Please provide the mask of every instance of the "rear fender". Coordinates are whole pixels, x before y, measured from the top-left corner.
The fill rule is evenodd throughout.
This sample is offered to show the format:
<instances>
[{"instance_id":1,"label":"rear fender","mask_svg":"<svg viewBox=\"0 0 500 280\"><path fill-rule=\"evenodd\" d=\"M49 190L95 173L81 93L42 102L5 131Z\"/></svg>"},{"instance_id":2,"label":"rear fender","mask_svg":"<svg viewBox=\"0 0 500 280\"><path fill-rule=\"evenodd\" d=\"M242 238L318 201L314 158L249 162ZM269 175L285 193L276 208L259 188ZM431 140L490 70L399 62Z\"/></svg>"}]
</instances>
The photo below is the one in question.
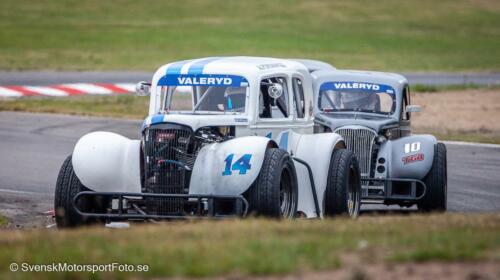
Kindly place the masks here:
<instances>
[{"instance_id":1,"label":"rear fender","mask_svg":"<svg viewBox=\"0 0 500 280\"><path fill-rule=\"evenodd\" d=\"M236 138L220 143L215 143L204 146L198 153L192 172L189 190L189 194L206 195L241 195L250 187L257 178L261 169L268 145L278 146L273 141L266 137L254 136Z\"/></svg>"},{"instance_id":2,"label":"rear fender","mask_svg":"<svg viewBox=\"0 0 500 280\"><path fill-rule=\"evenodd\" d=\"M436 138L431 135L413 135L394 140L390 140L381 145L377 160L377 166L375 169L375 177L416 179L421 180L427 175L432 166L434 154L434 147L437 142ZM384 172L378 172L383 169L377 168L382 165L385 165ZM385 164L380 163L380 158L385 158Z\"/></svg>"},{"instance_id":3,"label":"rear fender","mask_svg":"<svg viewBox=\"0 0 500 280\"><path fill-rule=\"evenodd\" d=\"M75 173L85 187L95 191L106 192L130 192L141 193L140 164L140 140L132 140L117 134L108 132L93 132L83 136L77 143L74 149L72 157L72 162Z\"/></svg>"},{"instance_id":4,"label":"rear fender","mask_svg":"<svg viewBox=\"0 0 500 280\"><path fill-rule=\"evenodd\" d=\"M300 137L294 156L307 162L312 170L320 211L324 211L322 206L326 187L330 163L334 149L339 148L346 148L341 136L336 133L321 133L319 134L305 134ZM308 172L305 166L295 162L299 188L298 199L298 211L305 213L307 217L318 217L315 208L314 201L310 182ZM318 214L322 217L322 213Z\"/></svg>"}]
</instances>

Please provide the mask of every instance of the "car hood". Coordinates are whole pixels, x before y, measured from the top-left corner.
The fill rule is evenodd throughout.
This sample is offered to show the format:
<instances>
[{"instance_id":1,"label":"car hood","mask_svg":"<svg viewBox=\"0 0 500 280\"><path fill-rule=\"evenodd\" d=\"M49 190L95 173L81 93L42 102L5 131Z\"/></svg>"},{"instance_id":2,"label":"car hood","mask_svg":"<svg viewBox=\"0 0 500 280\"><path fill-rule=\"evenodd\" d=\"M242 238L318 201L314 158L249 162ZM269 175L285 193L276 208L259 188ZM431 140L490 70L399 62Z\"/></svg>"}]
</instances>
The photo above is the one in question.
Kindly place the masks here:
<instances>
[{"instance_id":1,"label":"car hood","mask_svg":"<svg viewBox=\"0 0 500 280\"><path fill-rule=\"evenodd\" d=\"M212 115L190 114L174 114L163 114L151 115L146 118L143 123L141 131L154 124L163 123L175 123L185 125L190 127L194 130L204 126L215 126L238 125L248 125L248 117L245 115L228 115L216 114Z\"/></svg>"},{"instance_id":2,"label":"car hood","mask_svg":"<svg viewBox=\"0 0 500 280\"><path fill-rule=\"evenodd\" d=\"M377 132L381 131L381 128L389 125L398 125L398 120L392 117L372 115L373 114L364 114L342 113L320 113L315 116L315 121L326 126L330 127L333 131L341 127L346 126L354 125L363 126L367 127Z\"/></svg>"}]
</instances>

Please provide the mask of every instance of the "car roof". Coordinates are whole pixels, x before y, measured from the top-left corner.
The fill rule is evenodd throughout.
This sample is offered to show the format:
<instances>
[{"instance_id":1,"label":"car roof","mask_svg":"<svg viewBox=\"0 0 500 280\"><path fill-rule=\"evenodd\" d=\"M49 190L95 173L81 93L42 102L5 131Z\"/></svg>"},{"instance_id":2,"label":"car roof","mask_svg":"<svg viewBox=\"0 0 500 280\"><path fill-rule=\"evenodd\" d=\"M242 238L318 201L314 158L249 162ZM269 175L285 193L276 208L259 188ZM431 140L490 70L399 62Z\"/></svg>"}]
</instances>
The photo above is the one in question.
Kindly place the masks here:
<instances>
[{"instance_id":1,"label":"car roof","mask_svg":"<svg viewBox=\"0 0 500 280\"><path fill-rule=\"evenodd\" d=\"M308 72L307 66L299 62L287 59L272 58L266 57L236 56L230 56L228 57L210 57L195 59L172 62L164 65L157 70L155 74L155 78L159 78L159 76L163 76L168 73L179 74L226 74L243 76L247 78L251 79L266 73L274 73L278 71L295 71Z\"/></svg>"},{"instance_id":2,"label":"car roof","mask_svg":"<svg viewBox=\"0 0 500 280\"><path fill-rule=\"evenodd\" d=\"M321 70L335 70L336 68L332 65L328 63L322 61L309 59L295 59L294 58L290 59L290 60L298 62L302 64L308 68L309 72L313 72Z\"/></svg>"}]
</instances>

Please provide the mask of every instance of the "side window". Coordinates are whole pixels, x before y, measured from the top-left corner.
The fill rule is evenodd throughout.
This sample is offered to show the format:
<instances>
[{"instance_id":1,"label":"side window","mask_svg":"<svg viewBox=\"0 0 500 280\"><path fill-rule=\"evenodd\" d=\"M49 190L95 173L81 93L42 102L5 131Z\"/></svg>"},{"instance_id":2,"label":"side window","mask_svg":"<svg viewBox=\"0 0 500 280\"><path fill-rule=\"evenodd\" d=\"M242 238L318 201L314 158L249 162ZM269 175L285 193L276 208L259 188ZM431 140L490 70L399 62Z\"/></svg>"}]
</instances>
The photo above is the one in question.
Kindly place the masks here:
<instances>
[{"instance_id":1,"label":"side window","mask_svg":"<svg viewBox=\"0 0 500 280\"><path fill-rule=\"evenodd\" d=\"M302 81L298 78L293 78L292 81L293 85L294 97L294 109L296 113L297 118L304 118L305 114L305 105L304 94L303 85Z\"/></svg>"},{"instance_id":2,"label":"side window","mask_svg":"<svg viewBox=\"0 0 500 280\"><path fill-rule=\"evenodd\" d=\"M401 119L404 120L410 120L410 113L408 112L406 112L406 108L409 104L410 106L409 93L409 88L407 87L405 87L403 94L403 101L402 108L401 113L402 111Z\"/></svg>"},{"instance_id":3,"label":"side window","mask_svg":"<svg viewBox=\"0 0 500 280\"><path fill-rule=\"evenodd\" d=\"M262 80L260 84L259 109L259 118L264 119L272 119L289 118L289 110L288 106L289 102L288 90L287 86L286 79L281 77L274 77L272 78L267 78Z\"/></svg>"}]
</instances>

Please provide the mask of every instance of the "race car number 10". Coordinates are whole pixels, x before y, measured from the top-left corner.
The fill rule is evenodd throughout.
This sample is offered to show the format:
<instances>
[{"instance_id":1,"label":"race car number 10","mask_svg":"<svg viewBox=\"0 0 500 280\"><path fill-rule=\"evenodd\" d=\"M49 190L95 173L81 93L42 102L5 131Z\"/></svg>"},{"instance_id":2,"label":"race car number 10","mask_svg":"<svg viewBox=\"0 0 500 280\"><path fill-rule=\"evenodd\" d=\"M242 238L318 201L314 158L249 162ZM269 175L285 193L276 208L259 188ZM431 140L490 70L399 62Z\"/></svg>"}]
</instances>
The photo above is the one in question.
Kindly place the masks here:
<instances>
[{"instance_id":1,"label":"race car number 10","mask_svg":"<svg viewBox=\"0 0 500 280\"><path fill-rule=\"evenodd\" d=\"M416 152L420 150L420 142L415 142L411 143L406 143L404 147L405 147L405 153L407 154L412 152Z\"/></svg>"},{"instance_id":2,"label":"race car number 10","mask_svg":"<svg viewBox=\"0 0 500 280\"><path fill-rule=\"evenodd\" d=\"M232 175L232 171L239 171L239 175L242 175L246 174L247 170L251 170L251 166L250 162L252 155L250 154L245 154L233 163L234 154L229 154L224 161L225 161L225 169L222 173L223 176Z\"/></svg>"}]
</instances>

